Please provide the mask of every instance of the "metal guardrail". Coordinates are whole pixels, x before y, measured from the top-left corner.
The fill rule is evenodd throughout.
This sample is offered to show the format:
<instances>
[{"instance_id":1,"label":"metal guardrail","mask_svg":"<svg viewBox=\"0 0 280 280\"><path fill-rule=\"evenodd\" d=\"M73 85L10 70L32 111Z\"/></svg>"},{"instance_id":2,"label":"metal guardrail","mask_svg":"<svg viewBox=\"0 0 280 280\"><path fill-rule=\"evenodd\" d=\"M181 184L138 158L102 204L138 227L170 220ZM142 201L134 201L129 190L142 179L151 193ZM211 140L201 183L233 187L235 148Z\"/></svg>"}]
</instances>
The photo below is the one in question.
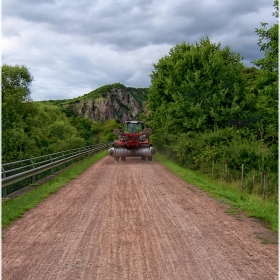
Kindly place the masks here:
<instances>
[{"instance_id":1,"label":"metal guardrail","mask_svg":"<svg viewBox=\"0 0 280 280\"><path fill-rule=\"evenodd\" d=\"M2 164L2 197L6 197L7 191L8 186L21 181L28 178L32 178L32 183L35 183L35 176L47 170L51 170L51 175L53 172L53 168L60 166L74 160L90 154L104 149L109 147L113 142L106 143L98 144L80 148L68 150L51 154L41 156L23 160L7 163Z\"/></svg>"}]
</instances>

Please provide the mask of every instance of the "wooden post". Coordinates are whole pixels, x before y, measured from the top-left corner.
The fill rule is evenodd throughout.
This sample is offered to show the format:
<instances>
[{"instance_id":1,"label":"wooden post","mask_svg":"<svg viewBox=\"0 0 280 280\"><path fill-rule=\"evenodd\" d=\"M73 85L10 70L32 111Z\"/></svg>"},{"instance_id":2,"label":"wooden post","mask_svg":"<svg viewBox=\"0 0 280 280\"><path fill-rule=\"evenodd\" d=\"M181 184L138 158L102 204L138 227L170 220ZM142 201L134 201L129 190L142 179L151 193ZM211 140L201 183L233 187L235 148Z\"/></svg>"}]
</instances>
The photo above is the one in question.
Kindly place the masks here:
<instances>
[{"instance_id":1,"label":"wooden post","mask_svg":"<svg viewBox=\"0 0 280 280\"><path fill-rule=\"evenodd\" d=\"M263 172L263 200L265 200L266 194L266 172Z\"/></svg>"},{"instance_id":2,"label":"wooden post","mask_svg":"<svg viewBox=\"0 0 280 280\"><path fill-rule=\"evenodd\" d=\"M244 184L244 164L242 164L242 168L241 179L241 189L243 192Z\"/></svg>"},{"instance_id":3,"label":"wooden post","mask_svg":"<svg viewBox=\"0 0 280 280\"><path fill-rule=\"evenodd\" d=\"M214 177L214 166L215 162L214 161L214 157L212 160L212 177Z\"/></svg>"},{"instance_id":4,"label":"wooden post","mask_svg":"<svg viewBox=\"0 0 280 280\"><path fill-rule=\"evenodd\" d=\"M228 159L226 159L225 162L225 180L227 183L227 179L228 167Z\"/></svg>"},{"instance_id":5,"label":"wooden post","mask_svg":"<svg viewBox=\"0 0 280 280\"><path fill-rule=\"evenodd\" d=\"M255 170L253 170L253 175L252 188L252 193L255 186Z\"/></svg>"}]
</instances>

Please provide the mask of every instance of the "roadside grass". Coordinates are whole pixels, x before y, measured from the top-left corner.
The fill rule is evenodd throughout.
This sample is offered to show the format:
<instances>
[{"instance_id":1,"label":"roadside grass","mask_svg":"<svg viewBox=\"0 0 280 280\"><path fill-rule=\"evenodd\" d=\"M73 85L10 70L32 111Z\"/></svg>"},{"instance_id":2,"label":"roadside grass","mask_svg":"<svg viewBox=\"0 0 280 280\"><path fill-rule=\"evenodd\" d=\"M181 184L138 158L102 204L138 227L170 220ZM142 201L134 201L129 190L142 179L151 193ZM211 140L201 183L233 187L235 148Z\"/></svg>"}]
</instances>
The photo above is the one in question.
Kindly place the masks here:
<instances>
[{"instance_id":1,"label":"roadside grass","mask_svg":"<svg viewBox=\"0 0 280 280\"><path fill-rule=\"evenodd\" d=\"M23 216L25 212L35 207L38 203L42 201L52 194L56 192L66 184L66 183L75 178L93 164L108 154L107 150L105 150L93 155L91 158L88 158L81 162L75 164L71 166L63 172L57 177L56 177L51 181L46 183L35 189L31 190L31 191L13 199L2 202L2 228L6 227L13 221Z\"/></svg>"},{"instance_id":2,"label":"roadside grass","mask_svg":"<svg viewBox=\"0 0 280 280\"><path fill-rule=\"evenodd\" d=\"M278 233L278 204L269 200L263 201L261 197L256 195L251 195L242 191L241 189L233 185L227 184L217 181L210 177L200 172L187 169L179 166L178 164L162 155L157 153L154 157L154 159L166 167L187 182L196 186L207 193L212 197L218 200L222 203L229 205L230 207L227 212L227 213L235 215L240 209L244 212L246 216L250 217L254 217L266 222L269 224L269 228Z\"/></svg>"}]
</instances>

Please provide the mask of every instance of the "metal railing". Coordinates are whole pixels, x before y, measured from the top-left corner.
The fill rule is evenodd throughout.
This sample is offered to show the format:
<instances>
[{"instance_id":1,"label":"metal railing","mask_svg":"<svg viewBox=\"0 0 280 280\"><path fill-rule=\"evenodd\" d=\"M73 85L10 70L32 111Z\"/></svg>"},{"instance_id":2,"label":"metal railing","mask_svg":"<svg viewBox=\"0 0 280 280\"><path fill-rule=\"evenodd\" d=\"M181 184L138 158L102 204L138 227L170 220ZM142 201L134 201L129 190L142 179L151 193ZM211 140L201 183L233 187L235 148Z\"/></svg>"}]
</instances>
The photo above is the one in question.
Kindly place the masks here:
<instances>
[{"instance_id":1,"label":"metal railing","mask_svg":"<svg viewBox=\"0 0 280 280\"><path fill-rule=\"evenodd\" d=\"M109 147L113 142L109 142L107 143L97 144L75 149L68 150L51 154L41 156L18 161L6 163L2 163L2 197L6 197L7 193L7 187L13 184L21 181L28 178L32 178L32 184L36 183L35 182L35 176L43 172L50 170L53 175L53 169L60 166L72 161L91 154Z\"/></svg>"}]
</instances>

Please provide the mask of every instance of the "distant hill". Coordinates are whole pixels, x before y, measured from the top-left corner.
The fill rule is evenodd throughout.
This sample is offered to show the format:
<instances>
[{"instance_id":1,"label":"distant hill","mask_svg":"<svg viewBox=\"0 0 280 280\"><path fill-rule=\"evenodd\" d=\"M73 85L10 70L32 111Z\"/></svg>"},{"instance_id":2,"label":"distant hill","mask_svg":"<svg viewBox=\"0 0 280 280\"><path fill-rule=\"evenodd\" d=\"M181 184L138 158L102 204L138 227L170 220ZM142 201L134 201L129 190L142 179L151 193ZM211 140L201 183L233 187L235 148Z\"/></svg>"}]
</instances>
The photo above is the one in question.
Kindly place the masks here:
<instances>
[{"instance_id":1,"label":"distant hill","mask_svg":"<svg viewBox=\"0 0 280 280\"><path fill-rule=\"evenodd\" d=\"M129 119L137 119L139 115L143 112L143 103L147 97L149 89L147 88L139 88L127 87L120 83L116 83L103 86L80 97L67 100L51 100L47 102L60 107L69 116L74 115L95 121L105 121L111 119L115 119L122 122Z\"/></svg>"}]
</instances>

